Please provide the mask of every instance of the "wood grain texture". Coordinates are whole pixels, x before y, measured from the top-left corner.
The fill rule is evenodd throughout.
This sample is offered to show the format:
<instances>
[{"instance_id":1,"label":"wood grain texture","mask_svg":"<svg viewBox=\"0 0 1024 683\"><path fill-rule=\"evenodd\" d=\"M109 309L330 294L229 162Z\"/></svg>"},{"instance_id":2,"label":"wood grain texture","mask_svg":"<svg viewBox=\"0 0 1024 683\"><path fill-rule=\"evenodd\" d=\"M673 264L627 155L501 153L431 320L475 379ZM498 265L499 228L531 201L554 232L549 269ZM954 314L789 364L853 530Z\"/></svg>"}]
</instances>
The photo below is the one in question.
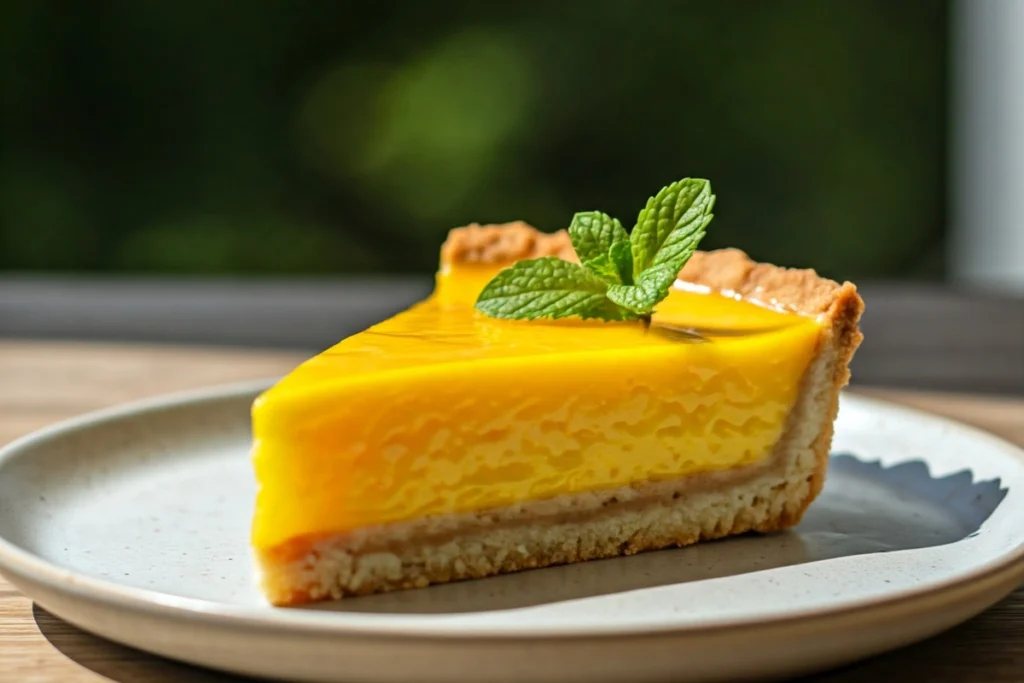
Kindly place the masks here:
<instances>
[{"instance_id":1,"label":"wood grain texture","mask_svg":"<svg viewBox=\"0 0 1024 683\"><path fill-rule=\"evenodd\" d=\"M136 399L210 385L272 377L285 373L303 358L289 352L25 341L0 343L0 444L66 417ZM0 578L0 683L97 683L108 680L123 683L223 683L242 679L174 663L98 639L46 613ZM1007 683L1024 681L1024 588L970 622L923 643L846 668L806 679L838 683L915 678L940 683L982 682ZM994 398L860 389L861 393L887 398L968 422L1024 446L1024 398Z\"/></svg>"}]
</instances>

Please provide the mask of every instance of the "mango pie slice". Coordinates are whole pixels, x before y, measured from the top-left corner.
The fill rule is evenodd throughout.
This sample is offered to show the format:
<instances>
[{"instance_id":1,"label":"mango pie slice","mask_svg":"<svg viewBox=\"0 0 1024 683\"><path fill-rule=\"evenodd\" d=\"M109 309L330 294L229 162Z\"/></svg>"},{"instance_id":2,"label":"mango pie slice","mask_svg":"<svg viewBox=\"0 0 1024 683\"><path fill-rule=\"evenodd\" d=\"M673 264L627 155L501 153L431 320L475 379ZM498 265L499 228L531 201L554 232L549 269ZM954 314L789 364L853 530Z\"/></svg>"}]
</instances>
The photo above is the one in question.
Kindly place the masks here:
<instances>
[{"instance_id":1,"label":"mango pie slice","mask_svg":"<svg viewBox=\"0 0 1024 683\"><path fill-rule=\"evenodd\" d=\"M523 223L455 228L442 247L435 289L429 298L306 361L255 400L252 411L254 467L259 487L251 538L264 596L275 605L288 605L410 588L690 544L750 531L769 532L793 527L823 487L839 392L849 379L848 364L862 338L857 325L864 306L854 286L821 278L813 272L755 263L735 249L693 253L649 318L606 320L571 316L522 320L491 317L474 306L483 289L498 273L524 259L547 257L578 263L569 232L544 234Z\"/></svg>"}]
</instances>

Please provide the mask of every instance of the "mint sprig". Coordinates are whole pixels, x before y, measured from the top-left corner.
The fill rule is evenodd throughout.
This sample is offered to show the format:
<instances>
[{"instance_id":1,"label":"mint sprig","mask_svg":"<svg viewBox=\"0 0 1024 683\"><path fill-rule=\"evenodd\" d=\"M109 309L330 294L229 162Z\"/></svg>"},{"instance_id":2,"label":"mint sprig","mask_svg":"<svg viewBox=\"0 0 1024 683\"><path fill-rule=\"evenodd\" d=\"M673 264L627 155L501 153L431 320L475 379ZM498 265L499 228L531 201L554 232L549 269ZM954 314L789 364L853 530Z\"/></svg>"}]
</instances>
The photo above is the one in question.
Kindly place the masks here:
<instances>
[{"instance_id":1,"label":"mint sprig","mask_svg":"<svg viewBox=\"0 0 1024 683\"><path fill-rule=\"evenodd\" d=\"M708 180L686 178L667 186L649 199L630 235L617 219L596 211L575 214L568 230L571 242L581 265L550 257L520 261L498 273L482 290L475 307L491 317L524 320L572 317L613 321L648 319L658 303L666 297L679 272L695 251L711 220L715 198Z\"/></svg>"},{"instance_id":2,"label":"mint sprig","mask_svg":"<svg viewBox=\"0 0 1024 683\"><path fill-rule=\"evenodd\" d=\"M499 272L487 285L478 297L477 308L496 318L530 320L540 318L561 318L573 316L611 320L623 320L629 311L622 311L607 298L609 283L587 268L555 257L545 257L537 259L521 261Z\"/></svg>"}]
</instances>

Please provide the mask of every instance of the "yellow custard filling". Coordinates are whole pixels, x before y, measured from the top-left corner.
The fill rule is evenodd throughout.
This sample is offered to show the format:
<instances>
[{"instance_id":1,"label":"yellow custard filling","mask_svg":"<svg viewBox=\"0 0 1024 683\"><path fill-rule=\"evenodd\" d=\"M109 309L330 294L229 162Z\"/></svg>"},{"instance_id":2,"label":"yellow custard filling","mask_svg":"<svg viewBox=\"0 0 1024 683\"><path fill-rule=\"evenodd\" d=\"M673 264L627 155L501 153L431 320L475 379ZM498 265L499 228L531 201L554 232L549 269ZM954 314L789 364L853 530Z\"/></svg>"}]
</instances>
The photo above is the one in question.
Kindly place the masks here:
<instances>
[{"instance_id":1,"label":"yellow custard filling","mask_svg":"<svg viewBox=\"0 0 1024 683\"><path fill-rule=\"evenodd\" d=\"M343 341L306 362L257 399L253 407L254 461L259 488L251 540L257 548L272 549L295 539L431 515L475 511L524 501L750 464L766 456L778 438L820 337L820 323L714 293L676 289L659 305L650 330L637 323L493 320L472 308L477 294L498 269L476 266L440 273L434 295L411 309Z\"/></svg>"}]
</instances>

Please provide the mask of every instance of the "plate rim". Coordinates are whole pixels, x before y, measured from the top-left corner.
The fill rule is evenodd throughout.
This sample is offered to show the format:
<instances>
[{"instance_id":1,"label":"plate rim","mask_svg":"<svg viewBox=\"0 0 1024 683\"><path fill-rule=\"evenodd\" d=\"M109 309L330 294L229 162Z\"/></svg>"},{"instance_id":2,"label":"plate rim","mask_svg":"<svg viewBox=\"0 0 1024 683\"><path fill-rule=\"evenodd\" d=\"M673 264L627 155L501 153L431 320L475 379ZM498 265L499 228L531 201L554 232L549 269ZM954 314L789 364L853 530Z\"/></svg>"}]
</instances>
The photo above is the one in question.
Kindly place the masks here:
<instances>
[{"instance_id":1,"label":"plate rim","mask_svg":"<svg viewBox=\"0 0 1024 683\"><path fill-rule=\"evenodd\" d=\"M981 595L991 586L1024 582L1024 538L1013 549L955 576L869 598L858 598L846 605L810 607L771 617L737 615L699 623L546 625L524 623L473 625L391 615L304 610L266 606L236 606L203 599L176 596L148 589L126 586L59 566L0 536L0 574L19 577L19 584L39 585L50 591L114 608L180 621L200 620L211 626L383 638L405 638L441 640L505 640L607 638L694 634L710 635L728 631L791 625L823 619L855 618L871 612L921 606L935 598L955 593ZM88 412L53 423L20 437L0 449L0 477L4 465L30 450L83 429L164 410L171 410L212 402L252 398L280 379L276 377L221 384L147 397ZM943 423L1024 463L1024 449L1004 438L957 420L875 396L860 395L855 388L842 390L840 403L855 403L938 425Z\"/></svg>"}]
</instances>

